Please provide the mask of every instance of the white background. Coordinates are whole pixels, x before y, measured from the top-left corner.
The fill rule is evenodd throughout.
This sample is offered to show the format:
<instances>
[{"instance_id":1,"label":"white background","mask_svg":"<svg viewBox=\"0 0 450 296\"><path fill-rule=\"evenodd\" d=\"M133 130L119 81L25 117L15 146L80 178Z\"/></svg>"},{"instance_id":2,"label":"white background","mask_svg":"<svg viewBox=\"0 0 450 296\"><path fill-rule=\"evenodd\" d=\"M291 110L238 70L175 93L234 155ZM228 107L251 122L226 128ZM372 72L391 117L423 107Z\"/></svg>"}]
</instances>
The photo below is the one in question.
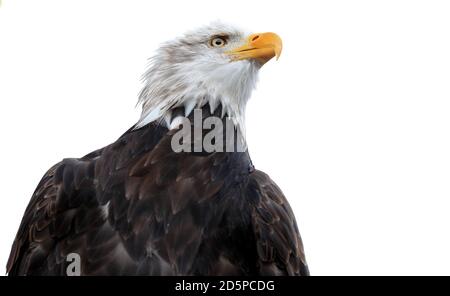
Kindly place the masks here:
<instances>
[{"instance_id":1,"label":"white background","mask_svg":"<svg viewBox=\"0 0 450 296\"><path fill-rule=\"evenodd\" d=\"M141 85L139 79L145 68L146 60L160 43L185 31L218 19L255 31L275 31L284 38L284 51L279 63L271 62L262 69L259 86L248 107L247 132L251 154L257 168L266 171L282 188L294 209L305 245L312 275L450 275L450 3L446 1L319 1L118 1L4 0L0 10L0 126L1 130L0 179L0 268L5 267L11 245L26 206L38 182L48 168L65 157L78 157L112 142L138 120L139 110L134 108Z\"/></svg>"}]
</instances>

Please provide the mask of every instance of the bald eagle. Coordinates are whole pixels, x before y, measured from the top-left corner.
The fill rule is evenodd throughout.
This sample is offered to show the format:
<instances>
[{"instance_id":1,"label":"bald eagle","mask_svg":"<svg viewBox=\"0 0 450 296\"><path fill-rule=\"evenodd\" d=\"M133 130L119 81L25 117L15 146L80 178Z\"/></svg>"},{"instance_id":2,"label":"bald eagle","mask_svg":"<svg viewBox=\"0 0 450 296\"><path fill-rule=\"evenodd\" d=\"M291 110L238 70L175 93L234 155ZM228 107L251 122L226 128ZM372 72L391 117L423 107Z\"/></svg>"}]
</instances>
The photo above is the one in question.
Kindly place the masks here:
<instances>
[{"instance_id":1,"label":"bald eagle","mask_svg":"<svg viewBox=\"0 0 450 296\"><path fill-rule=\"evenodd\" d=\"M78 159L65 159L51 168L42 178L29 203L14 241L7 265L8 275L67 275L70 270L78 270L75 275L308 275L303 246L292 210L279 187L265 173L254 169L246 145L242 151L219 149L227 144L218 138L211 142L217 150L200 149L175 151L173 145L175 136L186 127L182 122L195 122L194 111L199 111L204 119L213 117L223 124L222 136L245 141L245 107L257 80L258 70L271 59L281 54L282 44L280 37L274 33L248 34L232 26L221 23L214 23L185 34L177 39L162 44L150 62L149 70L143 76L144 86L138 98L143 110L140 120L115 142ZM195 136L195 124L190 124L187 129L193 133L181 142L193 145L206 139L206 133ZM204 128L211 132L212 124ZM71 266L77 259L79 266ZM233 127L226 130L229 121Z\"/></svg>"}]
</instances>

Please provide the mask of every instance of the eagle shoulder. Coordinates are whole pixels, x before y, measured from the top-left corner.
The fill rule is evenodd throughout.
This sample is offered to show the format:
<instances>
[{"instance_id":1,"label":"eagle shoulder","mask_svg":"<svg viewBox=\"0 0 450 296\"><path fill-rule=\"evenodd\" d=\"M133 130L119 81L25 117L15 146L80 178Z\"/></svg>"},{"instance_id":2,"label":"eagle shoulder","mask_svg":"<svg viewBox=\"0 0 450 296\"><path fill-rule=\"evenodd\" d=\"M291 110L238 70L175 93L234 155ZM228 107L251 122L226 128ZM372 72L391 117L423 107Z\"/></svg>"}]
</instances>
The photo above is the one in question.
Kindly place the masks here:
<instances>
[{"instance_id":1,"label":"eagle shoulder","mask_svg":"<svg viewBox=\"0 0 450 296\"><path fill-rule=\"evenodd\" d=\"M309 275L307 264L305 258L303 245L292 209L281 190L269 176L263 172L256 170L250 175L247 191L252 204L251 219L252 226L255 237L259 274L264 275Z\"/></svg>"},{"instance_id":2,"label":"eagle shoulder","mask_svg":"<svg viewBox=\"0 0 450 296\"><path fill-rule=\"evenodd\" d=\"M89 227L94 227L103 219L103 215L99 215L97 202L95 198L95 193L92 185L94 172L94 164L88 157L81 159L65 159L48 170L39 183L26 209L12 247L7 266L7 274L12 275L55 273L57 269L64 265L60 262L66 258L58 258L58 254L53 254L54 261L50 263L48 259L52 252L58 252L55 248L56 242L71 232L83 233ZM88 215L90 219L80 219ZM85 222L89 220L89 225Z\"/></svg>"}]
</instances>

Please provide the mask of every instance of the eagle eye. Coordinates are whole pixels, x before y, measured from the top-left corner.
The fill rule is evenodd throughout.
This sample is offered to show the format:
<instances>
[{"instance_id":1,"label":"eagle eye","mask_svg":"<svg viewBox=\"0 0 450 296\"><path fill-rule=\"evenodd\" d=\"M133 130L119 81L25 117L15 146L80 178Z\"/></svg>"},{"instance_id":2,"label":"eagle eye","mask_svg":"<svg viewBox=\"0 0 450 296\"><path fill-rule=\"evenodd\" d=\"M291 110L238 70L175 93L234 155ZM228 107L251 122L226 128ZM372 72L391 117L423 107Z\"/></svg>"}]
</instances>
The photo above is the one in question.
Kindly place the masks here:
<instances>
[{"instance_id":1,"label":"eagle eye","mask_svg":"<svg viewBox=\"0 0 450 296\"><path fill-rule=\"evenodd\" d=\"M218 48L224 47L227 43L227 38L224 36L216 36L212 38L209 43L211 47Z\"/></svg>"}]
</instances>

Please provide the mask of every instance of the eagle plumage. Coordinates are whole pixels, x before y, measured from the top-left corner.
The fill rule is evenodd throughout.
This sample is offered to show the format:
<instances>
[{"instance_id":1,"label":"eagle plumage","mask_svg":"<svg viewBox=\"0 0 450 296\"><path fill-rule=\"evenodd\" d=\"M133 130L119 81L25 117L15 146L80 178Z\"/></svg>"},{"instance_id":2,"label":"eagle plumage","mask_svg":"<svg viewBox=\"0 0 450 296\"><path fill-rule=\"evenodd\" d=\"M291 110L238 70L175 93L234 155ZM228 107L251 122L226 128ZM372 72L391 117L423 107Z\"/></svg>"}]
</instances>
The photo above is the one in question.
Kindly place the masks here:
<instances>
[{"instance_id":1,"label":"eagle plumage","mask_svg":"<svg viewBox=\"0 0 450 296\"><path fill-rule=\"evenodd\" d=\"M12 248L7 267L8 275L66 275L68 254L75 253L81 257L81 275L309 275L303 248L293 212L279 187L264 173L254 168L247 150L243 152L174 152L171 146L172 137L179 130L156 120L130 129L114 143L79 159L65 159L51 168L42 179L33 195L24 215ZM223 114L224 102L220 102L215 111L208 105L199 106L204 115L215 115L225 121ZM185 115L185 107L179 107ZM192 119L193 112L186 117Z\"/></svg>"}]
</instances>

